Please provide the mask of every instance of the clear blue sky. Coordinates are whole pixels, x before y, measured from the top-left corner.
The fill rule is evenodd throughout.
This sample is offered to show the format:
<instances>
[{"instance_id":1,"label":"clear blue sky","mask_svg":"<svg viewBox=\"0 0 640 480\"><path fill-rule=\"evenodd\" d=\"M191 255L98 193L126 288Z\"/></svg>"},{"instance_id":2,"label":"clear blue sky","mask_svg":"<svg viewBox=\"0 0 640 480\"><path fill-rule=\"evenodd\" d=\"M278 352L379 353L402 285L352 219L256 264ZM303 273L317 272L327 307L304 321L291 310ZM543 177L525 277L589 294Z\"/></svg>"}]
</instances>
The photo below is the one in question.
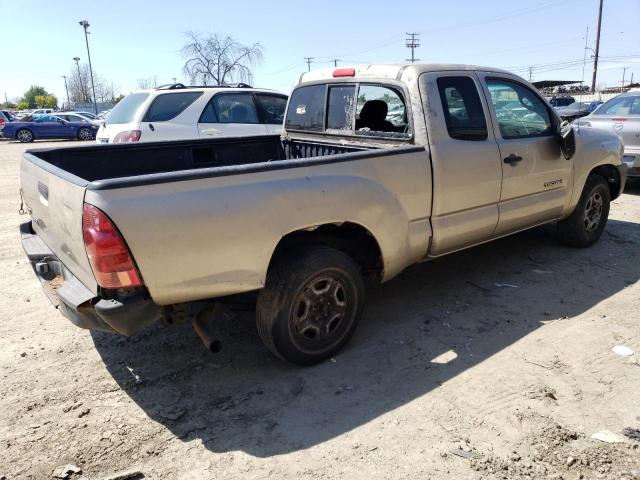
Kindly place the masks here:
<instances>
[{"instance_id":1,"label":"clear blue sky","mask_svg":"<svg viewBox=\"0 0 640 480\"><path fill-rule=\"evenodd\" d=\"M326 67L333 58L341 59L340 65L368 62L399 62L409 57L409 51L404 45L405 32L421 32L421 44L416 56L425 61L479 64L507 68L528 79L528 67L533 65L533 80L552 79L570 79L581 80L586 28L589 27L588 46L594 47L598 0L405 0L358 2L345 0L303 1L194 1L190 0L122 1L18 0L0 0L2 50L0 67L0 96L20 97L31 84L41 85L64 101L64 85L61 75L67 74L74 65L72 58L77 55L86 62L84 36L78 21L85 18L91 23L89 39L94 69L102 78L113 83L118 92L126 93L136 88L137 79L157 76L159 83L169 83L174 76L183 81L181 51L186 30L227 33L244 44L259 42L264 46L264 62L255 72L253 85L273 88L287 92L299 73L307 69L303 57L310 56L317 59L312 68ZM624 67L628 67L626 78L640 79L640 0L604 0L601 53L598 84L619 85ZM584 79L590 83L591 63L587 63Z\"/></svg>"}]
</instances>

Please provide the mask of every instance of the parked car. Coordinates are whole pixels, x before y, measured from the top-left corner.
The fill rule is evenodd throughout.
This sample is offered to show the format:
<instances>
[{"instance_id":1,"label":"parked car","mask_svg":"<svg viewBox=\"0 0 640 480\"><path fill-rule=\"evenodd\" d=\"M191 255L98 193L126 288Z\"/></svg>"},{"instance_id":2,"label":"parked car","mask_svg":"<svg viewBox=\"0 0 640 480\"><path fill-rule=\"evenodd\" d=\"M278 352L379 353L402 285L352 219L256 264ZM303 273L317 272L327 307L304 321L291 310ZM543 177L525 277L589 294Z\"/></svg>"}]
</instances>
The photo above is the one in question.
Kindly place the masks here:
<instances>
[{"instance_id":1,"label":"parked car","mask_svg":"<svg viewBox=\"0 0 640 480\"><path fill-rule=\"evenodd\" d=\"M95 119L88 116L83 112L56 112L56 116L70 122L84 122L89 123L95 125L99 127L103 121L96 117Z\"/></svg>"},{"instance_id":2,"label":"parked car","mask_svg":"<svg viewBox=\"0 0 640 480\"><path fill-rule=\"evenodd\" d=\"M287 96L273 91L246 87L186 87L180 83L171 86L139 91L130 94L120 101L107 116L96 137L96 143L116 143L146 141L158 141L281 133Z\"/></svg>"},{"instance_id":3,"label":"parked car","mask_svg":"<svg viewBox=\"0 0 640 480\"><path fill-rule=\"evenodd\" d=\"M94 138L98 127L85 121L81 122L71 122L53 115L35 115L26 117L17 121L6 123L0 132L1 137L16 139L21 142L26 143L31 142L37 139L61 139L65 138L83 140L90 140Z\"/></svg>"},{"instance_id":4,"label":"parked car","mask_svg":"<svg viewBox=\"0 0 640 480\"><path fill-rule=\"evenodd\" d=\"M18 119L9 111L7 110L0 110L0 129L3 128L4 124L8 122L15 121Z\"/></svg>"},{"instance_id":5,"label":"parked car","mask_svg":"<svg viewBox=\"0 0 640 480\"><path fill-rule=\"evenodd\" d=\"M111 109L109 109L98 113L97 118L103 120L101 119L105 119L111 111Z\"/></svg>"},{"instance_id":6,"label":"parked car","mask_svg":"<svg viewBox=\"0 0 640 480\"><path fill-rule=\"evenodd\" d=\"M79 114L90 119L94 120L98 120L100 119L99 115L97 115L91 112L81 111L74 111L73 113Z\"/></svg>"},{"instance_id":7,"label":"parked car","mask_svg":"<svg viewBox=\"0 0 640 480\"><path fill-rule=\"evenodd\" d=\"M54 113L54 109L48 108L39 108L41 109L36 109L31 111L31 115L41 115L50 114Z\"/></svg>"},{"instance_id":8,"label":"parked car","mask_svg":"<svg viewBox=\"0 0 640 480\"><path fill-rule=\"evenodd\" d=\"M628 174L629 178L633 177L640 178L640 91L624 93L613 98L604 103L591 114L576 121L575 124L586 131L596 130L600 131L613 132L620 136L624 144L624 162L628 167Z\"/></svg>"},{"instance_id":9,"label":"parked car","mask_svg":"<svg viewBox=\"0 0 640 480\"><path fill-rule=\"evenodd\" d=\"M159 319L171 324L189 319L207 346L214 345L202 327L206 311L224 312L225 304L239 305L247 292L254 293L258 334L275 355L296 364L309 365L335 356L353 334L363 312L366 279L387 282L411 264L435 258L541 224L556 224L559 239L578 248L594 244L606 227L610 201L621 194L625 179L621 140L614 133L561 125L561 119L528 82L504 70L464 65L368 65L304 73L289 98L282 135L173 141L161 144L98 145L82 148L61 148L26 152L21 165L21 188L31 220L20 226L24 250L53 302L77 326L130 335ZM495 107L505 93L513 99L514 114L497 117ZM135 97L122 112L138 110L146 99ZM230 103L239 98L235 90L210 97L234 95ZM402 105L404 115L388 107Z\"/></svg>"},{"instance_id":10,"label":"parked car","mask_svg":"<svg viewBox=\"0 0 640 480\"><path fill-rule=\"evenodd\" d=\"M577 119L588 115L597 109L601 105L605 102L599 101L592 101L590 102L574 102L567 106L563 107L558 107L556 110L562 119L571 122Z\"/></svg>"},{"instance_id":11,"label":"parked car","mask_svg":"<svg viewBox=\"0 0 640 480\"><path fill-rule=\"evenodd\" d=\"M569 105L575 102L575 98L570 96L554 96L549 99L548 100L550 104L554 107L564 107Z\"/></svg>"}]
</instances>

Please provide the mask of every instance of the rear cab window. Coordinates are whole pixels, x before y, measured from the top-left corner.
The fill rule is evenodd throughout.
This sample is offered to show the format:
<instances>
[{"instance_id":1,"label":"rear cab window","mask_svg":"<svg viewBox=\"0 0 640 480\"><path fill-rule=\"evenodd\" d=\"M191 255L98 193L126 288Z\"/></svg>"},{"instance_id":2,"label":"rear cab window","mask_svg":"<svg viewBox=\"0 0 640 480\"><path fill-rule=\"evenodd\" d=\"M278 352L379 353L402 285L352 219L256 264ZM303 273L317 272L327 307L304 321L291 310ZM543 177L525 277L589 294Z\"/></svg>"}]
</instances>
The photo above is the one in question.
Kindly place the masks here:
<instances>
[{"instance_id":1,"label":"rear cab window","mask_svg":"<svg viewBox=\"0 0 640 480\"><path fill-rule=\"evenodd\" d=\"M142 120L144 122L155 122L168 121L174 118L180 114L198 98L204 93L203 92L188 92L170 93L158 95L152 102Z\"/></svg>"},{"instance_id":2,"label":"rear cab window","mask_svg":"<svg viewBox=\"0 0 640 480\"><path fill-rule=\"evenodd\" d=\"M408 113L404 97L400 89L391 86L356 82L352 83L340 83L342 82L301 86L291 94L285 122L285 129L293 131L322 132L329 134L405 139L411 138L409 131Z\"/></svg>"},{"instance_id":3,"label":"rear cab window","mask_svg":"<svg viewBox=\"0 0 640 480\"><path fill-rule=\"evenodd\" d=\"M127 96L119 102L116 105L108 115L107 120L108 124L126 124L134 121L138 111L142 105L149 97L149 93L145 92L141 92L139 93L133 93Z\"/></svg>"}]
</instances>

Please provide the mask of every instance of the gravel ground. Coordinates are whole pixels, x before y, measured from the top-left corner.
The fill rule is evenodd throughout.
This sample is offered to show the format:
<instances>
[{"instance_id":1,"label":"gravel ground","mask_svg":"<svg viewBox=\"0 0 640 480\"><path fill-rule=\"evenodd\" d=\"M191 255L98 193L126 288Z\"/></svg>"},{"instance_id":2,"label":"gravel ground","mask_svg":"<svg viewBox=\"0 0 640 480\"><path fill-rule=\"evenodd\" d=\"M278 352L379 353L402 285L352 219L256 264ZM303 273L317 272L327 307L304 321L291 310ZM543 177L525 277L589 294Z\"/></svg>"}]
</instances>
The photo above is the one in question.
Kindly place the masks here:
<instances>
[{"instance_id":1,"label":"gravel ground","mask_svg":"<svg viewBox=\"0 0 640 480\"><path fill-rule=\"evenodd\" d=\"M166 327L159 325L129 339L77 329L50 306L24 256L19 241L19 163L25 146L3 140L0 144L0 366L0 479L51 479L66 463L79 468L66 478L102 479L124 471L153 479L269 478L422 479L578 478L640 479L640 441L632 439L640 422L640 185L632 187L612 205L610 222L601 240L592 249L576 250L557 245L550 227L537 229L411 268L393 281L372 291L363 320L351 344L333 361L311 368L294 368L273 358L260 343L251 315L244 314L215 325L224 347L217 356L207 352L189 326ZM593 433L605 430L612 432L623 442L609 443L591 439ZM610 350L620 344L637 352L631 356L620 356Z\"/></svg>"}]
</instances>

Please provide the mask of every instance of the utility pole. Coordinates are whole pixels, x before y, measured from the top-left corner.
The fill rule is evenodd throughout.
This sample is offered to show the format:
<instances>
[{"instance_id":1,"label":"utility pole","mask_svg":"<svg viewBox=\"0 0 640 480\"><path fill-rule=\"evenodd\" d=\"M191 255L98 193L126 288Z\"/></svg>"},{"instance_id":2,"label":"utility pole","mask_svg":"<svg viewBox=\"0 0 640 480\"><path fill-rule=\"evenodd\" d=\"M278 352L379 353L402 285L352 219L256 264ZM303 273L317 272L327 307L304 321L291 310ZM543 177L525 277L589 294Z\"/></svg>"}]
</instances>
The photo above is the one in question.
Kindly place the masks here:
<instances>
[{"instance_id":1,"label":"utility pole","mask_svg":"<svg viewBox=\"0 0 640 480\"><path fill-rule=\"evenodd\" d=\"M334 67L336 67L339 65L336 63L339 63L337 62L341 60L339 59L335 59L331 60L334 62Z\"/></svg>"},{"instance_id":2,"label":"utility pole","mask_svg":"<svg viewBox=\"0 0 640 480\"><path fill-rule=\"evenodd\" d=\"M177 79L176 77L172 77L173 81L173 84L176 84L177 83Z\"/></svg>"},{"instance_id":3,"label":"utility pole","mask_svg":"<svg viewBox=\"0 0 640 480\"><path fill-rule=\"evenodd\" d=\"M533 81L532 80L533 67L529 67L529 82Z\"/></svg>"},{"instance_id":4,"label":"utility pole","mask_svg":"<svg viewBox=\"0 0 640 480\"><path fill-rule=\"evenodd\" d=\"M94 112L97 116L98 113L96 100L94 80L90 55L88 40L88 30L87 30L90 25L87 20L82 20L77 23L83 27L85 35L86 46L87 50L90 72L94 107Z\"/></svg>"},{"instance_id":5,"label":"utility pole","mask_svg":"<svg viewBox=\"0 0 640 480\"><path fill-rule=\"evenodd\" d=\"M603 0L599 0L599 9L597 29L596 38L596 45L595 50L593 71L592 82L592 87L591 89L592 93L595 93L596 87L597 69L599 54L600 39L601 29L602 16L603 4Z\"/></svg>"},{"instance_id":6,"label":"utility pole","mask_svg":"<svg viewBox=\"0 0 640 480\"><path fill-rule=\"evenodd\" d=\"M624 67L623 70L623 74L621 83L621 87L620 91L623 92L624 86L624 82L626 74L627 67Z\"/></svg>"},{"instance_id":7,"label":"utility pole","mask_svg":"<svg viewBox=\"0 0 640 480\"><path fill-rule=\"evenodd\" d=\"M310 71L310 66L312 62L314 59L314 57L304 57L306 64L307 62L308 67L308 71Z\"/></svg>"},{"instance_id":8,"label":"utility pole","mask_svg":"<svg viewBox=\"0 0 640 480\"><path fill-rule=\"evenodd\" d=\"M413 63L419 59L415 59L415 49L419 47L420 45L418 36L421 34L413 31L412 33L406 33L407 36L406 41L406 47L411 48L411 59L406 60Z\"/></svg>"},{"instance_id":9,"label":"utility pole","mask_svg":"<svg viewBox=\"0 0 640 480\"><path fill-rule=\"evenodd\" d=\"M585 39L584 55L583 62L582 77L581 86L584 82L585 69L586 63L586 59L588 47L588 36L589 28L587 25Z\"/></svg>"},{"instance_id":10,"label":"utility pole","mask_svg":"<svg viewBox=\"0 0 640 480\"><path fill-rule=\"evenodd\" d=\"M64 79L66 95L67 97L67 108L69 108L70 101L69 96L68 88L67 83L67 77L68 76L64 75L61 77Z\"/></svg>"}]
</instances>

